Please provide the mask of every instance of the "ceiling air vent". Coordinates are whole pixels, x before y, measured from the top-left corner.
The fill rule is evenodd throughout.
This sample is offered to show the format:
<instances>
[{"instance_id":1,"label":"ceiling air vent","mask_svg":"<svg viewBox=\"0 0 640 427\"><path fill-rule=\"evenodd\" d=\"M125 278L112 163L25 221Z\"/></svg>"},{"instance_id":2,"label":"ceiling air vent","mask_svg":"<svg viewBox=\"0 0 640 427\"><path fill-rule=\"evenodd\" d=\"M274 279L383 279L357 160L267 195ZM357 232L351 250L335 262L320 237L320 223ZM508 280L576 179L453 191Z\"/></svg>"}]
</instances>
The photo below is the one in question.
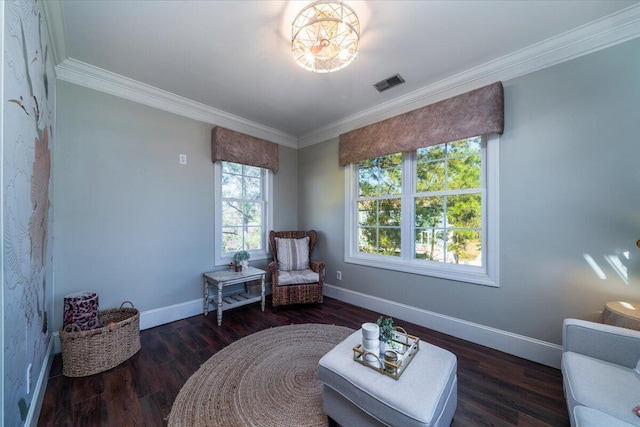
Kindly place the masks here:
<instances>
[{"instance_id":1,"label":"ceiling air vent","mask_svg":"<svg viewBox=\"0 0 640 427\"><path fill-rule=\"evenodd\" d=\"M392 76L377 83L373 86L380 92L382 92L392 87L396 86L405 82L405 81L399 74L395 74L397 75Z\"/></svg>"}]
</instances>

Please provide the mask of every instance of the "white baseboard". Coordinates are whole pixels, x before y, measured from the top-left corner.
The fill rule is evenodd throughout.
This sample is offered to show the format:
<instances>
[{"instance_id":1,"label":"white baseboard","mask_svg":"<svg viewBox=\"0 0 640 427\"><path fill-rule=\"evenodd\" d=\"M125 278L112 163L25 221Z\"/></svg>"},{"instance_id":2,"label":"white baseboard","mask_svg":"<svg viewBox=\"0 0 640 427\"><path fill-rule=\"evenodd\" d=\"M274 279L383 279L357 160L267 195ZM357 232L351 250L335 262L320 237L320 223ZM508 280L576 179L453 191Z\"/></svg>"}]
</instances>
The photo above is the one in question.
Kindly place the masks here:
<instances>
[{"instance_id":1,"label":"white baseboard","mask_svg":"<svg viewBox=\"0 0 640 427\"><path fill-rule=\"evenodd\" d=\"M51 336L47 350L40 373L38 380L33 390L33 397L24 425L33 427L37 426L40 413L47 386L54 355L55 354L53 350L55 345L54 341L59 338Z\"/></svg>"},{"instance_id":2,"label":"white baseboard","mask_svg":"<svg viewBox=\"0 0 640 427\"><path fill-rule=\"evenodd\" d=\"M443 333L529 360L559 369L562 355L562 346L490 327L433 312L339 287L325 283L323 295L407 321Z\"/></svg>"},{"instance_id":3,"label":"white baseboard","mask_svg":"<svg viewBox=\"0 0 640 427\"><path fill-rule=\"evenodd\" d=\"M143 330L155 327L164 324L194 316L203 313L203 299L199 297L199 299L149 310L140 313L140 329Z\"/></svg>"},{"instance_id":4,"label":"white baseboard","mask_svg":"<svg viewBox=\"0 0 640 427\"><path fill-rule=\"evenodd\" d=\"M203 313L203 299L198 299L155 309L148 310L140 313L140 330L152 328L164 324L194 316ZM54 354L61 353L61 344L58 330L52 334L53 350ZM215 309L211 311L215 312Z\"/></svg>"},{"instance_id":5,"label":"white baseboard","mask_svg":"<svg viewBox=\"0 0 640 427\"><path fill-rule=\"evenodd\" d=\"M198 299L160 308L148 310L140 313L140 330L144 330L175 321L180 320L200 314L203 314L203 298ZM271 293L270 286L271 285L265 284L265 295L269 295ZM215 312L215 309L208 311L211 312Z\"/></svg>"},{"instance_id":6,"label":"white baseboard","mask_svg":"<svg viewBox=\"0 0 640 427\"><path fill-rule=\"evenodd\" d=\"M203 314L203 298L198 299L158 308L140 312L140 330L144 330L190 317ZM61 345L59 337L59 331L52 334L53 350L55 354L61 352ZM270 284L265 286L265 295L269 295L271 292ZM215 308L208 312L216 312Z\"/></svg>"},{"instance_id":7,"label":"white baseboard","mask_svg":"<svg viewBox=\"0 0 640 427\"><path fill-rule=\"evenodd\" d=\"M560 345L555 344L494 328L392 301L346 289L325 283L323 292L326 296L378 312L478 344L555 368L560 368L562 349ZM198 299L142 312L140 316L140 329L142 330L194 316L203 313L202 299ZM59 337L57 332L52 335L53 354L61 352ZM40 379L38 385L42 384Z\"/></svg>"}]
</instances>

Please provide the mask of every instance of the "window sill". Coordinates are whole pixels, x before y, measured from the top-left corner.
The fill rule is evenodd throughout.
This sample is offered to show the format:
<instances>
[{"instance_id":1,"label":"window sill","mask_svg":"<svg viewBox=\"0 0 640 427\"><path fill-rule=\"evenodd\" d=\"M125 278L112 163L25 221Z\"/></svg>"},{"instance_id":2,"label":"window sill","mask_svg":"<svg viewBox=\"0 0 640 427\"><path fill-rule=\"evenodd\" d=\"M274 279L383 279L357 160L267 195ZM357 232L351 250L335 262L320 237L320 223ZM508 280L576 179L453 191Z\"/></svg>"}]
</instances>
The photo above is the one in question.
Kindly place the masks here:
<instances>
[{"instance_id":1,"label":"window sill","mask_svg":"<svg viewBox=\"0 0 640 427\"><path fill-rule=\"evenodd\" d=\"M388 257L373 256L369 257L365 256L361 256L357 257L347 256L344 261L348 263L420 275L433 277L467 283L495 287L499 287L498 282L487 273L486 269L480 267L468 266L463 266L455 264L448 264L442 263L436 267L432 266L426 266L425 262L415 261L404 261Z\"/></svg>"},{"instance_id":2,"label":"window sill","mask_svg":"<svg viewBox=\"0 0 640 427\"><path fill-rule=\"evenodd\" d=\"M270 260L272 257L270 253L260 252L262 253L255 253L251 252L251 256L249 260L250 265L253 261ZM216 259L215 266L219 267L227 265L233 262L232 256L227 256L229 257L224 257L220 259Z\"/></svg>"}]
</instances>

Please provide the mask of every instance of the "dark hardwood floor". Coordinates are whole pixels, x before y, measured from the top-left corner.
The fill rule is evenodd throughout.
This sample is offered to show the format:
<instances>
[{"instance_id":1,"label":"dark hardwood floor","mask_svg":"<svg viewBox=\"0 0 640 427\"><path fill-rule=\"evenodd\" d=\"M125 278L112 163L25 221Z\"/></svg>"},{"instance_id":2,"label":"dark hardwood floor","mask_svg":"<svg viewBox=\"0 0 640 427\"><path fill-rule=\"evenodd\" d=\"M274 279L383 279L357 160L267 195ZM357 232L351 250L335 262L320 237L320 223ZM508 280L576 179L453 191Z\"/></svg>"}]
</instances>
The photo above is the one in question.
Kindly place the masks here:
<instances>
[{"instance_id":1,"label":"dark hardwood floor","mask_svg":"<svg viewBox=\"0 0 640 427\"><path fill-rule=\"evenodd\" d=\"M230 343L257 331L276 326L303 323L336 324L358 329L363 322L376 320L380 314L326 297L321 306L297 306L282 308L276 313L270 306L270 299L263 314L258 303L225 312L221 328L217 326L215 312L206 316L200 315L150 329L141 332L142 349L128 361L106 372L83 378L67 378L62 375L61 355L55 356L39 420L38 426L163 426L176 396L184 383L208 358ZM562 386L562 378L559 370L535 363L396 319L396 323L423 340L451 351L458 357L458 404L452 426L568 426L569 422Z\"/></svg>"}]
</instances>

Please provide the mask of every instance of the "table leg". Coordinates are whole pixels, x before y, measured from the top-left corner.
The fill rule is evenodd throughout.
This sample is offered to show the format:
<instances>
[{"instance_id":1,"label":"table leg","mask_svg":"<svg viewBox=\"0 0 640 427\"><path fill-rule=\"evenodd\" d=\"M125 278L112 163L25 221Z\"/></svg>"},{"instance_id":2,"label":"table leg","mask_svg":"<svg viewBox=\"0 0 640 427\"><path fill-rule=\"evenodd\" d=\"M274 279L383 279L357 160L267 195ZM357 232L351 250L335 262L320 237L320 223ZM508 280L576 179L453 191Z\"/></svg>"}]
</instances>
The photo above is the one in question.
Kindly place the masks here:
<instances>
[{"instance_id":1,"label":"table leg","mask_svg":"<svg viewBox=\"0 0 640 427\"><path fill-rule=\"evenodd\" d=\"M222 296L223 284L222 282L218 282L218 288L217 303L218 301L217 310L217 320L218 326L221 326L222 320Z\"/></svg>"},{"instance_id":2,"label":"table leg","mask_svg":"<svg viewBox=\"0 0 640 427\"><path fill-rule=\"evenodd\" d=\"M265 277L263 274L261 277L261 306L263 313L265 309Z\"/></svg>"},{"instance_id":3,"label":"table leg","mask_svg":"<svg viewBox=\"0 0 640 427\"><path fill-rule=\"evenodd\" d=\"M208 308L209 288L207 278L206 280L206 276L204 279L204 288L203 292L204 298L204 315L206 316L208 313Z\"/></svg>"}]
</instances>

